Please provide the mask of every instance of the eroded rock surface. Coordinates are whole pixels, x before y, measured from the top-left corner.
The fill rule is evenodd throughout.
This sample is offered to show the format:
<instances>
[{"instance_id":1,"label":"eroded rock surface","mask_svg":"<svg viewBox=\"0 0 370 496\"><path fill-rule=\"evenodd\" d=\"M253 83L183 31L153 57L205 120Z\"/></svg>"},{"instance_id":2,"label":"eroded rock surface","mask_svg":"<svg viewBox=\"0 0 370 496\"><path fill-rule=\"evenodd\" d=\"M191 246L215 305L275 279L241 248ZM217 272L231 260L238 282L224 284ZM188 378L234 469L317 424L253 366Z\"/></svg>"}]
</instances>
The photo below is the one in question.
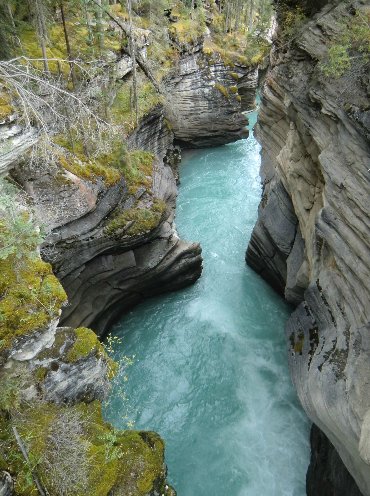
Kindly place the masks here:
<instances>
[{"instance_id":1,"label":"eroded rock surface","mask_svg":"<svg viewBox=\"0 0 370 496\"><path fill-rule=\"evenodd\" d=\"M220 57L211 63L200 47L181 58L176 69L176 73L171 75L165 83L170 95L167 105L167 110L175 137L181 146L192 148L214 146L225 144L247 136L248 132L245 128L247 121L241 111L253 109L258 81L258 68L236 65L232 68L227 66Z\"/></svg>"},{"instance_id":2,"label":"eroded rock surface","mask_svg":"<svg viewBox=\"0 0 370 496\"><path fill-rule=\"evenodd\" d=\"M37 133L35 129L31 128L24 128L18 121L17 113L14 110L7 118L0 122L0 175L6 174L13 164L17 160L28 150L34 145L37 140Z\"/></svg>"},{"instance_id":3,"label":"eroded rock surface","mask_svg":"<svg viewBox=\"0 0 370 496\"><path fill-rule=\"evenodd\" d=\"M318 64L326 54L328 43L345 22L350 22L357 10L368 16L368 4L353 1L351 7L342 2L328 5L309 21L296 41L273 51L270 68L263 91L261 110L257 130L258 138L262 145L262 168L263 192L258 219L247 253L247 262L254 268L294 305L298 305L287 324L287 339L291 374L301 402L309 417L327 436L364 495L370 495L370 395L368 386L370 357L369 331L370 311L370 297L368 284L370 273L370 226L369 67L360 56L354 58L351 69L338 79L323 77ZM310 478L318 478L340 468L340 463L329 462L329 467L317 472L311 467ZM357 494L355 488L346 490L333 484L331 489L310 494ZM341 475L332 475L328 479L341 480ZM308 487L321 487L317 481Z\"/></svg>"}]
</instances>

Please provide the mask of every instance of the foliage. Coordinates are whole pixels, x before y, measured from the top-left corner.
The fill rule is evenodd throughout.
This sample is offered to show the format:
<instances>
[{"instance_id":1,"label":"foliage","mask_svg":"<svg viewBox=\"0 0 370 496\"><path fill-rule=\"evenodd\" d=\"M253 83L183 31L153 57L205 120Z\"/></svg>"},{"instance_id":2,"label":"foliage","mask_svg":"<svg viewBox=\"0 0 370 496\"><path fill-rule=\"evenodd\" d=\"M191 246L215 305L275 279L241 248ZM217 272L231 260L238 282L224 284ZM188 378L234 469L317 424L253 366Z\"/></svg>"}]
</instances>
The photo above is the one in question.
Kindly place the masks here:
<instances>
[{"instance_id":1,"label":"foliage","mask_svg":"<svg viewBox=\"0 0 370 496\"><path fill-rule=\"evenodd\" d=\"M342 76L351 68L352 62L356 58L360 59L365 63L369 62L370 50L370 13L363 13L358 11L355 16L351 18L348 24L342 24L339 32L333 39L328 48L327 57L318 65L324 76L329 78L332 77L337 78Z\"/></svg>"},{"instance_id":2,"label":"foliage","mask_svg":"<svg viewBox=\"0 0 370 496\"><path fill-rule=\"evenodd\" d=\"M51 266L39 259L38 246L42 239L38 228L33 224L31 215L24 205L17 190L3 178L0 182L0 326L0 350L9 347L16 337L39 330L59 315L61 305L65 302L66 296L60 284L52 273Z\"/></svg>"},{"instance_id":3,"label":"foliage","mask_svg":"<svg viewBox=\"0 0 370 496\"><path fill-rule=\"evenodd\" d=\"M132 494L132 496L143 496L155 490L160 494L169 494L163 484L165 476L163 460L164 450L164 443L157 434L132 431L119 432L103 421L100 406L97 402L72 406L60 406L39 402L34 402L15 414L10 420L0 414L0 470L6 469L13 475L17 474L15 481L15 493L20 496L30 496L38 494L32 479L32 472L36 472L50 496L79 496L84 493L93 496L106 496L110 494ZM28 453L30 463L26 463L15 440L12 430L12 426L16 427Z\"/></svg>"},{"instance_id":4,"label":"foliage","mask_svg":"<svg viewBox=\"0 0 370 496\"><path fill-rule=\"evenodd\" d=\"M287 7L281 8L280 12L281 20L281 39L285 42L289 42L294 40L298 36L302 29L302 28L307 21L307 17L302 7L296 6L295 8Z\"/></svg>"},{"instance_id":5,"label":"foliage","mask_svg":"<svg viewBox=\"0 0 370 496\"><path fill-rule=\"evenodd\" d=\"M20 260L25 257L35 256L35 252L36 248L42 239L39 230L33 223L29 212L17 202L19 195L17 190L12 184L5 180L0 178L0 260L7 260L8 257L12 256L16 259Z\"/></svg>"},{"instance_id":6,"label":"foliage","mask_svg":"<svg viewBox=\"0 0 370 496\"><path fill-rule=\"evenodd\" d=\"M159 225L166 208L166 204L161 200L155 199L150 208L146 207L138 207L125 210L122 212L117 214L108 224L105 229L106 234L111 235L122 235L122 234L134 236L153 230Z\"/></svg>"},{"instance_id":7,"label":"foliage","mask_svg":"<svg viewBox=\"0 0 370 496\"><path fill-rule=\"evenodd\" d=\"M0 122L4 120L14 113L14 109L12 105L11 99L9 95L6 91L2 90L4 91L0 91Z\"/></svg>"},{"instance_id":8,"label":"foliage","mask_svg":"<svg viewBox=\"0 0 370 496\"><path fill-rule=\"evenodd\" d=\"M139 188L143 187L148 190L149 190L152 185L153 170L155 157L151 152L140 150L133 150L126 154L125 160L120 163L119 168L125 179L129 194L135 194Z\"/></svg>"},{"instance_id":9,"label":"foliage","mask_svg":"<svg viewBox=\"0 0 370 496\"><path fill-rule=\"evenodd\" d=\"M118 89L109 112L114 123L123 125L126 132L134 131L135 126L135 122L133 114L132 97L132 93L130 89L130 82L125 82ZM138 82L138 97L139 119L143 118L146 115L155 107L163 101L162 97L158 94L151 83L140 78Z\"/></svg>"}]
</instances>

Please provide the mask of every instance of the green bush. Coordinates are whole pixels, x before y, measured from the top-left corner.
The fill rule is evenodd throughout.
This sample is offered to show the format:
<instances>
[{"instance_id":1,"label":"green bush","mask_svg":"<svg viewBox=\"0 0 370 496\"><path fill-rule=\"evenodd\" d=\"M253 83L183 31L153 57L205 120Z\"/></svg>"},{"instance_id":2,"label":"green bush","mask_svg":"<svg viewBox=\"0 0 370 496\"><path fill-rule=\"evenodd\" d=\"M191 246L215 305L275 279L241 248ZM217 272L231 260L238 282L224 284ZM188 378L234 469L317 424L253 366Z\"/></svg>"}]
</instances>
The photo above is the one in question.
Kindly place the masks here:
<instances>
[{"instance_id":1,"label":"green bush","mask_svg":"<svg viewBox=\"0 0 370 496\"><path fill-rule=\"evenodd\" d=\"M343 76L351 67L353 59L361 59L363 63L369 62L370 48L370 13L363 13L359 11L355 16L351 18L348 24L342 24L340 31L334 38L330 44L325 59L320 62L319 68L324 76L329 78L332 77L337 78Z\"/></svg>"}]
</instances>

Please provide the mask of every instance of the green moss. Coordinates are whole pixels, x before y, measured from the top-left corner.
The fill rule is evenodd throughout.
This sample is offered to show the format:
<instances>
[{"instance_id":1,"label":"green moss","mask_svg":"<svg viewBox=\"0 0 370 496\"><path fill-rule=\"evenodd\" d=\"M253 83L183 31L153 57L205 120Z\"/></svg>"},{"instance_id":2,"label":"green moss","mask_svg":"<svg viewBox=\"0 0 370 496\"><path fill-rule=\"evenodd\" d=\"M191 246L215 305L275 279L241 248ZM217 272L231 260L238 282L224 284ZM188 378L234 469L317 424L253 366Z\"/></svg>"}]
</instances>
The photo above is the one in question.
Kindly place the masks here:
<instances>
[{"instance_id":1,"label":"green moss","mask_svg":"<svg viewBox=\"0 0 370 496\"><path fill-rule=\"evenodd\" d=\"M11 99L8 93L0 91L0 121L3 121L15 112L13 105L12 107Z\"/></svg>"},{"instance_id":2,"label":"green moss","mask_svg":"<svg viewBox=\"0 0 370 496\"><path fill-rule=\"evenodd\" d=\"M240 80L239 79L239 77L238 73L232 71L228 73L230 74L229 75L236 81Z\"/></svg>"},{"instance_id":3,"label":"green moss","mask_svg":"<svg viewBox=\"0 0 370 496\"><path fill-rule=\"evenodd\" d=\"M105 229L106 234L111 235L121 235L123 231L125 235L134 236L153 230L158 226L166 209L166 205L164 201L155 198L151 207L152 208L131 208L120 213L108 223Z\"/></svg>"},{"instance_id":4,"label":"green moss","mask_svg":"<svg viewBox=\"0 0 370 496\"><path fill-rule=\"evenodd\" d=\"M91 495L96 496L106 495L114 489L118 494L130 494L134 496L141 496L149 493L154 489L160 489L164 494L164 487L158 487L158 480L164 480L164 468L163 464L164 454L164 443L157 434L149 432L126 431L122 432L112 430L110 426L102 422L99 407L95 404L95 412L90 411L91 419L89 426L89 437L96 441L90 446L89 455L93 469L88 483L92 490Z\"/></svg>"},{"instance_id":5,"label":"green moss","mask_svg":"<svg viewBox=\"0 0 370 496\"><path fill-rule=\"evenodd\" d=\"M164 462L164 443L157 434L150 432L126 431L117 431L102 419L101 406L97 401L90 404L80 404L72 407L43 403L34 403L20 411L10 420L0 414L0 469L9 470L15 477L16 495L37 495L32 479L31 468L36 473L51 496L59 496L66 477L69 484L68 495L73 496L81 496L85 494L92 496L108 496L108 494L129 494L133 496L142 496L155 491L160 494L172 494L164 488L165 475ZM21 438L27 449L31 462L31 467L26 464L15 441L11 426L16 427ZM68 465L68 458L75 448L79 463L74 466ZM66 460L65 471L55 470L54 462L61 468ZM54 442L56 435L60 441Z\"/></svg>"},{"instance_id":6,"label":"green moss","mask_svg":"<svg viewBox=\"0 0 370 496\"><path fill-rule=\"evenodd\" d=\"M236 94L238 93L238 89L237 86L231 86L230 85L229 90L232 94Z\"/></svg>"},{"instance_id":7,"label":"green moss","mask_svg":"<svg viewBox=\"0 0 370 496\"><path fill-rule=\"evenodd\" d=\"M206 27L199 23L195 22L191 18L185 19L180 19L169 27L169 33L172 39L176 40L176 42L183 45L192 43L197 42L198 39L204 35L204 28Z\"/></svg>"},{"instance_id":8,"label":"green moss","mask_svg":"<svg viewBox=\"0 0 370 496\"><path fill-rule=\"evenodd\" d=\"M121 175L117 169L108 165L102 165L97 159L96 161L90 160L86 157L80 158L81 156L70 154L59 154L59 161L61 166L73 174L81 178L94 182L96 182L98 178L101 178L107 186L112 186L120 181Z\"/></svg>"},{"instance_id":9,"label":"green moss","mask_svg":"<svg viewBox=\"0 0 370 496\"><path fill-rule=\"evenodd\" d=\"M58 328L56 331L54 342L49 348L44 348L42 352L37 355L37 359L41 361L46 360L55 359L59 359L68 351L75 339L75 330L70 328Z\"/></svg>"},{"instance_id":10,"label":"green moss","mask_svg":"<svg viewBox=\"0 0 370 496\"><path fill-rule=\"evenodd\" d=\"M215 87L215 89L219 91L225 98L229 99L229 93L227 88L221 84L217 82L214 87Z\"/></svg>"},{"instance_id":11,"label":"green moss","mask_svg":"<svg viewBox=\"0 0 370 496\"><path fill-rule=\"evenodd\" d=\"M34 371L34 375L38 383L39 382L43 382L47 374L48 370L46 367L39 367Z\"/></svg>"},{"instance_id":12,"label":"green moss","mask_svg":"<svg viewBox=\"0 0 370 496\"><path fill-rule=\"evenodd\" d=\"M110 110L111 117L114 123L123 125L127 132L132 132L135 128L135 110L131 107L132 87L130 82L124 82L117 91L116 95ZM138 91L138 118L141 119L159 104L163 103L163 99L156 91L154 87L151 83L144 80L139 80Z\"/></svg>"},{"instance_id":13,"label":"green moss","mask_svg":"<svg viewBox=\"0 0 370 496\"><path fill-rule=\"evenodd\" d=\"M353 17L346 21L344 19L339 26L339 31L330 41L328 47L326 56L320 62L318 66L323 75L327 78L339 78L345 75L350 69L354 58L362 62L363 67L369 62L370 46L370 12L365 10L361 11L360 8Z\"/></svg>"},{"instance_id":14,"label":"green moss","mask_svg":"<svg viewBox=\"0 0 370 496\"><path fill-rule=\"evenodd\" d=\"M139 187L144 187L149 190L152 184L153 169L155 157L152 153L141 150L134 150L129 153L127 161L122 170L127 184L128 188L130 194L135 194Z\"/></svg>"},{"instance_id":15,"label":"green moss","mask_svg":"<svg viewBox=\"0 0 370 496\"><path fill-rule=\"evenodd\" d=\"M91 354L95 353L104 354L104 349L97 336L93 331L87 328L81 327L76 329L75 330L75 340L72 346L67 353L66 358L68 362L74 362Z\"/></svg>"},{"instance_id":16,"label":"green moss","mask_svg":"<svg viewBox=\"0 0 370 496\"><path fill-rule=\"evenodd\" d=\"M23 335L32 333L48 324L50 320L58 316L62 305L66 300L66 295L60 283L54 276L50 265L37 258L28 258L21 260L13 255L4 260L0 260L0 337L1 349L9 348L15 339Z\"/></svg>"},{"instance_id":17,"label":"green moss","mask_svg":"<svg viewBox=\"0 0 370 496\"><path fill-rule=\"evenodd\" d=\"M66 23L70 44L73 50L73 57L79 60L80 66L84 62L96 57L98 54L102 55L109 50L118 51L122 46L121 33L117 30L106 30L104 34L104 45L101 51L98 38L95 32L92 41L84 19L82 10L74 9L66 3L64 8L68 18ZM54 60L49 61L49 68L52 73L58 74L61 72L64 76L69 77L70 69L65 42L63 27L60 22L55 22L48 25L48 39L46 50L48 59L63 59L58 62ZM23 23L19 33L21 44L25 55L33 59L42 58L42 53L35 29L27 23ZM34 66L40 69L43 68L42 61L33 62Z\"/></svg>"}]
</instances>

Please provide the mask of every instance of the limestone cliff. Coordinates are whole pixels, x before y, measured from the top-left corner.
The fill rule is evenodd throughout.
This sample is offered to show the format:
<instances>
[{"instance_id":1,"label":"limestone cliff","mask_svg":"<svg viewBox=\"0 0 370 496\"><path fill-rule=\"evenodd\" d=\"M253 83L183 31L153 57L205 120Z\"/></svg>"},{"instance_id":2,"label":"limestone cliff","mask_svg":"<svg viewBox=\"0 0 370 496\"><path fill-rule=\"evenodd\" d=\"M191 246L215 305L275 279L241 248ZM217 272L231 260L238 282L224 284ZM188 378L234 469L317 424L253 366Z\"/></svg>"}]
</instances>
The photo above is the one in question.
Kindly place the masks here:
<instances>
[{"instance_id":1,"label":"limestone cliff","mask_svg":"<svg viewBox=\"0 0 370 496\"><path fill-rule=\"evenodd\" d=\"M370 356L369 347L370 296L368 285L370 273L370 182L369 167L370 161L369 66L361 51L352 46L351 65L335 77L327 77L323 65L330 54L329 49L357 18L369 20L369 5L365 2L337 2L325 6L322 10L306 21L293 40L281 42L272 51L271 64L263 90L257 135L262 147L262 168L263 192L258 218L246 255L247 262L292 303L297 306L287 325L287 341L291 374L301 402L309 417L328 436L313 435L312 463L308 481L309 494L341 495L359 494L350 477L343 476L342 460L364 495L370 495L370 444L369 440L370 398L368 386ZM334 454L331 442L340 457Z\"/></svg>"},{"instance_id":2,"label":"limestone cliff","mask_svg":"<svg viewBox=\"0 0 370 496\"><path fill-rule=\"evenodd\" d=\"M167 78L166 83L170 96L167 106L168 113L176 140L182 146L191 148L221 145L247 136L248 132L245 128L247 121L241 111L250 109L254 107L255 98L258 81L258 70L257 66L244 65L235 61L228 65L217 52L209 51L201 45L194 48L192 52L181 57L175 72Z\"/></svg>"}]
</instances>

